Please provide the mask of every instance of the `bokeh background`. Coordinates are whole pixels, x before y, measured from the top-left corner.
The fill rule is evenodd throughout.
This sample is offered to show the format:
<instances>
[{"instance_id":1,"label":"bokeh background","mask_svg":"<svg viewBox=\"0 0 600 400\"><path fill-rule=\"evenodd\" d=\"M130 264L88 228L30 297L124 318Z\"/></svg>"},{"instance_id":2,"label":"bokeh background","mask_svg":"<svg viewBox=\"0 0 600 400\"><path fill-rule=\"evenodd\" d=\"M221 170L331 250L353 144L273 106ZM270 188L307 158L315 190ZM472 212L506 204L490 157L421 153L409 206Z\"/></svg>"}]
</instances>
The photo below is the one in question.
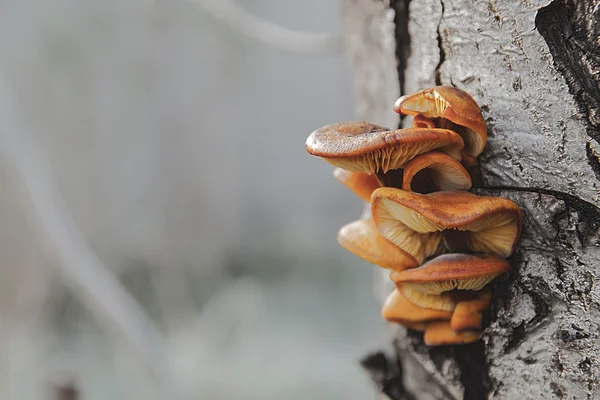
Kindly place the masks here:
<instances>
[{"instance_id":1,"label":"bokeh background","mask_svg":"<svg viewBox=\"0 0 600 400\"><path fill-rule=\"evenodd\" d=\"M336 235L340 226L359 217L363 204L332 177L332 166L305 153L304 142L310 131L327 123L353 119L351 68L344 52L304 54L277 49L249 38L214 17L192 0L5 0L0 3L0 83L11 124L0 120L0 131L35 140L39 160L89 247L142 307L160 334L164 362L158 362L184 399L368 399L375 395L357 360L383 343L384 328L372 290L372 268L337 246ZM56 399L56 387L73 383L82 399L164 399L163 382L113 323L92 308L67 272L55 240L45 229L18 168L5 151L0 151L0 400ZM287 28L315 32L340 32L338 3L324 1L237 0L244 9Z\"/></svg>"}]
</instances>

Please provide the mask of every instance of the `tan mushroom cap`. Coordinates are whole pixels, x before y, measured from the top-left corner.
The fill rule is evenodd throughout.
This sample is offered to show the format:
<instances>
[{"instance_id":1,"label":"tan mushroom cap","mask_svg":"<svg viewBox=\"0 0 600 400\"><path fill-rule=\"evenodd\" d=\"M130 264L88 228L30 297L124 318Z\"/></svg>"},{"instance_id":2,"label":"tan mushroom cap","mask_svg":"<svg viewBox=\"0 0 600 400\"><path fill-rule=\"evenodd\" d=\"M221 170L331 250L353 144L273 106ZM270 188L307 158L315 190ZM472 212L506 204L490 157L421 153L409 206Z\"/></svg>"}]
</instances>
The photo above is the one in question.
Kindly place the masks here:
<instances>
[{"instance_id":1,"label":"tan mushroom cap","mask_svg":"<svg viewBox=\"0 0 600 400\"><path fill-rule=\"evenodd\" d=\"M444 153L438 152L430 152L418 156L408 162L404 168L402 189L406 191L411 191L421 193L426 193L437 191L467 190L471 188L472 182L469 174L461 164L451 157Z\"/></svg>"},{"instance_id":2,"label":"tan mushroom cap","mask_svg":"<svg viewBox=\"0 0 600 400\"><path fill-rule=\"evenodd\" d=\"M470 300L459 301L452 315L450 322L452 329L456 332L467 330L480 330L482 327L482 321L483 313L489 306L492 300L492 290L488 287L477 293L476 297Z\"/></svg>"},{"instance_id":3,"label":"tan mushroom cap","mask_svg":"<svg viewBox=\"0 0 600 400\"><path fill-rule=\"evenodd\" d=\"M409 286L420 293L436 295L453 290L464 290L477 291L482 289L489 283L499 277L506 277L511 271L510 263L506 260L493 256L486 256L463 254L446 254L437 257L416 268L391 273L390 278L395 282L399 282L405 287Z\"/></svg>"},{"instance_id":4,"label":"tan mushroom cap","mask_svg":"<svg viewBox=\"0 0 600 400\"><path fill-rule=\"evenodd\" d=\"M417 267L418 263L412 256L399 248L379 234L371 218L366 218L355 221L344 226L340 230L337 237L339 244L347 250L370 263L377 265L384 268L399 271L409 268Z\"/></svg>"},{"instance_id":5,"label":"tan mushroom cap","mask_svg":"<svg viewBox=\"0 0 600 400\"><path fill-rule=\"evenodd\" d=\"M475 159L484 149L487 139L487 133L485 123L479 107L475 100L466 92L458 88L446 86L438 86L431 88L425 89L417 93L400 97L395 103L394 107L395 111L402 114L415 115L421 114L427 118L442 118L449 121L458 126L452 128L442 121L437 125L455 130L462 136L465 142L464 152Z\"/></svg>"},{"instance_id":6,"label":"tan mushroom cap","mask_svg":"<svg viewBox=\"0 0 600 400\"><path fill-rule=\"evenodd\" d=\"M403 325L412 329L419 330L424 325L418 325L424 322L436 320L443 320L448 321L452 316L452 312L423 308L412 303L396 288L388 297L382 309L382 316L385 320Z\"/></svg>"},{"instance_id":7,"label":"tan mushroom cap","mask_svg":"<svg viewBox=\"0 0 600 400\"><path fill-rule=\"evenodd\" d=\"M424 339L425 344L431 346L449 345L458 344L465 344L475 342L481 337L481 331L477 330L467 331L463 331L458 333L453 330L447 321L442 321L440 322L432 322L428 324L425 330Z\"/></svg>"},{"instance_id":8,"label":"tan mushroom cap","mask_svg":"<svg viewBox=\"0 0 600 400\"><path fill-rule=\"evenodd\" d=\"M472 299L464 300L464 293L456 291L479 291L495 279L507 277L511 270L510 265L506 260L491 256L478 256L463 254L447 254L435 258L419 267L404 271L393 271L390 275L390 279L395 282L397 286L408 300L421 307L450 311L455 310L459 303L466 302L462 307L468 312L471 308L482 305ZM460 324L459 319L456 324Z\"/></svg>"},{"instance_id":9,"label":"tan mushroom cap","mask_svg":"<svg viewBox=\"0 0 600 400\"><path fill-rule=\"evenodd\" d=\"M463 139L455 132L445 129L415 128L392 130L366 122L349 122L327 125L314 131L308 138L306 142L306 148L309 154L321 157L333 165L351 172L364 172L370 174L383 173L400 168L417 155L437 149L447 153L461 161L461 151L464 145Z\"/></svg>"},{"instance_id":10,"label":"tan mushroom cap","mask_svg":"<svg viewBox=\"0 0 600 400\"><path fill-rule=\"evenodd\" d=\"M518 206L510 200L496 197L479 196L463 191L435 192L428 194L419 194L392 188L381 188L374 191L371 200L372 216L379 231L382 235L415 258L420 263L429 258L444 253L465 252L492 254L507 258L514 249L521 231L522 214Z\"/></svg>"},{"instance_id":11,"label":"tan mushroom cap","mask_svg":"<svg viewBox=\"0 0 600 400\"><path fill-rule=\"evenodd\" d=\"M370 202L371 196L374 190L382 186L381 185L375 176L362 172L350 172L337 167L334 171L334 177L366 202Z\"/></svg>"},{"instance_id":12,"label":"tan mushroom cap","mask_svg":"<svg viewBox=\"0 0 600 400\"><path fill-rule=\"evenodd\" d=\"M458 296L453 293L429 294L423 293L414 289L411 285L407 285L400 282L396 282L396 286L398 290L409 302L418 307L426 309L449 312L453 312L458 302ZM390 278L393 280L394 271L390 274Z\"/></svg>"}]
</instances>

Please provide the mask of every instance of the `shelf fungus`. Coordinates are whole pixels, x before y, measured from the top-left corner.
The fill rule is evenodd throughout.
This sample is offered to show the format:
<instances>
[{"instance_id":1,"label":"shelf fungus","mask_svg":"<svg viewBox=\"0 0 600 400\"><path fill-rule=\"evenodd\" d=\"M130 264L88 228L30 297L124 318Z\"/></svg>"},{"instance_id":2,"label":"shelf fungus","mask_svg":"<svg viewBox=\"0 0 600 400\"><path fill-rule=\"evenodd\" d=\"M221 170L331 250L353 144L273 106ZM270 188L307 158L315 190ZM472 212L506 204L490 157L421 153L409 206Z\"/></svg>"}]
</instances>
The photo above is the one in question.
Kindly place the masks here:
<instances>
[{"instance_id":1,"label":"shelf fungus","mask_svg":"<svg viewBox=\"0 0 600 400\"><path fill-rule=\"evenodd\" d=\"M435 346L471 343L480 339L483 330L483 315L493 299L492 281L508 278L512 268L506 259L514 250L521 232L523 216L517 205L508 199L475 195L468 192L472 185L470 171L476 171L477 159L484 149L487 139L486 126L479 106L469 94L455 87L438 86L398 98L394 106L396 112L414 117L411 128L393 130L364 121L326 125L312 132L306 142L306 150L312 155L321 157L336 167L334 177L366 202L371 202L371 216L347 224L339 230L337 239L341 246L368 262L390 270L390 278L396 287L387 299L381 311L383 319L424 333L424 344Z\"/></svg>"},{"instance_id":2,"label":"shelf fungus","mask_svg":"<svg viewBox=\"0 0 600 400\"><path fill-rule=\"evenodd\" d=\"M327 125L316 130L307 138L306 149L309 154L318 156L335 166L351 172L364 172L368 174L375 174L385 186L385 180L381 176L393 170L401 168L409 161L418 155L434 150L443 151L459 161L461 160L461 153L464 143L460 135L451 130L435 128L415 128L392 130L366 122L362 121Z\"/></svg>"},{"instance_id":3,"label":"shelf fungus","mask_svg":"<svg viewBox=\"0 0 600 400\"><path fill-rule=\"evenodd\" d=\"M375 176L362 172L350 172L340 168L335 168L334 173L334 177L366 202L370 202L371 196L374 190L378 189L381 185Z\"/></svg>"},{"instance_id":4,"label":"shelf fungus","mask_svg":"<svg viewBox=\"0 0 600 400\"><path fill-rule=\"evenodd\" d=\"M482 323L484 311L488 308L492 300L492 291L488 286L486 288L477 293L474 298L467 300L463 300L458 302L455 308L450 321L450 325L453 330L457 332L468 330L478 330L482 329L483 323Z\"/></svg>"},{"instance_id":5,"label":"shelf fungus","mask_svg":"<svg viewBox=\"0 0 600 400\"><path fill-rule=\"evenodd\" d=\"M400 97L395 103L394 110L402 114L424 117L435 122L437 127L451 129L457 132L463 137L465 144L463 152L464 162L468 165L474 165L478 156L483 152L487 139L487 133L485 123L480 108L473 98L466 92L457 88L445 86L436 86L416 93ZM422 126L429 123L420 117L417 121L417 126Z\"/></svg>"},{"instance_id":6,"label":"shelf fungus","mask_svg":"<svg viewBox=\"0 0 600 400\"><path fill-rule=\"evenodd\" d=\"M417 259L420 263L434 256L445 253L477 253L492 254L507 258L513 251L521 231L522 213L516 204L509 200L501 198L475 195L464 191L436 192L428 194L419 194L392 188L381 188L374 191L371 199L372 215L379 232L389 240Z\"/></svg>"},{"instance_id":7,"label":"shelf fungus","mask_svg":"<svg viewBox=\"0 0 600 400\"><path fill-rule=\"evenodd\" d=\"M492 281L499 278L506 278L511 270L510 264L504 259L492 256L484 256L464 254L446 254L437 257L416 268L398 272L394 271L390 274L390 278L395 282L404 296L414 304L421 307L447 311L454 311L463 296L470 296L465 291L480 291Z\"/></svg>"},{"instance_id":8,"label":"shelf fungus","mask_svg":"<svg viewBox=\"0 0 600 400\"><path fill-rule=\"evenodd\" d=\"M481 338L481 330L468 330L457 332L453 330L449 322L445 321L437 321L427 324L423 339L425 344L430 346L453 345L473 343Z\"/></svg>"},{"instance_id":9,"label":"shelf fungus","mask_svg":"<svg viewBox=\"0 0 600 400\"><path fill-rule=\"evenodd\" d=\"M438 152L429 152L416 157L412 160L408 162L404 168L402 189L406 191L410 191L424 194L439 191L467 190L471 188L472 182L469 174L461 164L451 157L444 153Z\"/></svg>"},{"instance_id":10,"label":"shelf fungus","mask_svg":"<svg viewBox=\"0 0 600 400\"><path fill-rule=\"evenodd\" d=\"M411 302L396 288L388 297L382 309L382 316L385 320L402 325L414 330L424 331L428 322L441 320L448 321L452 318L453 313L449 311L442 311L429 308L420 307Z\"/></svg>"},{"instance_id":11,"label":"shelf fungus","mask_svg":"<svg viewBox=\"0 0 600 400\"><path fill-rule=\"evenodd\" d=\"M399 248L379 234L371 218L364 218L348 224L342 227L338 234L338 241L342 247L361 258L371 263L379 266L383 268L399 271L418 266L418 262L409 254Z\"/></svg>"}]
</instances>

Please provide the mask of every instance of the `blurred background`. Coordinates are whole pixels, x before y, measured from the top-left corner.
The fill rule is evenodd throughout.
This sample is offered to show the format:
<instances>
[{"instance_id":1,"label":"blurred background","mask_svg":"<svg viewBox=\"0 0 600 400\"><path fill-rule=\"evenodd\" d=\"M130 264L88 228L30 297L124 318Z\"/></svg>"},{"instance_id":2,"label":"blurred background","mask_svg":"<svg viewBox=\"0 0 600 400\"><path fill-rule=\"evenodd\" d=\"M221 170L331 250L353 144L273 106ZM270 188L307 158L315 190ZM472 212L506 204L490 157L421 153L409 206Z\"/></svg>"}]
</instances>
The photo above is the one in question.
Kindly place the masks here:
<instances>
[{"instance_id":1,"label":"blurred background","mask_svg":"<svg viewBox=\"0 0 600 400\"><path fill-rule=\"evenodd\" d=\"M239 33L193 0L5 0L0 3L0 114L0 206L0 400L70 399L68 387L75 387L81 399L162 399L169 395L189 399L372 399L375 393L357 361L384 342L384 328L372 290L372 268L337 246L336 233L341 226L358 218L363 207L359 199L332 178L332 166L305 153L304 142L311 130L328 123L354 119L350 67L343 50L309 54L278 49ZM340 32L338 3L318 1L237 0L241 7L266 20L300 32ZM72 217L76 230L51 229L54 200L64 207L63 217ZM127 317L137 302L148 319ZM39 167L28 175L22 173L28 160ZM102 263L87 264L86 257L96 255ZM72 240L78 229L84 241ZM76 251L88 245L94 252ZM13 139L24 144L10 148ZM119 278L111 287L110 274ZM128 328L141 334L127 336ZM71 254L61 247L75 246ZM113 291L121 284L127 291Z\"/></svg>"}]
</instances>

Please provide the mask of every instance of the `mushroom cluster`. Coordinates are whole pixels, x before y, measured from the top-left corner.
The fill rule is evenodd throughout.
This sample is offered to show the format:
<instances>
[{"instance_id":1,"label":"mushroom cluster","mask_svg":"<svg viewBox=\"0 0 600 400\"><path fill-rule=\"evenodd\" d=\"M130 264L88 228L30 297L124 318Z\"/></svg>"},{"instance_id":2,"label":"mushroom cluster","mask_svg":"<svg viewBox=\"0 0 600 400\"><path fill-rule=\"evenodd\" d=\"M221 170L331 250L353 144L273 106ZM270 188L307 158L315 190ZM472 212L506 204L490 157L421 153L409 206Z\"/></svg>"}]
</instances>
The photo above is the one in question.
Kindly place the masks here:
<instances>
[{"instance_id":1,"label":"mushroom cluster","mask_svg":"<svg viewBox=\"0 0 600 400\"><path fill-rule=\"evenodd\" d=\"M480 196L468 192L472 184L471 177L467 169L476 166L487 140L485 123L479 107L469 94L455 87L437 86L398 99L393 107L397 113L413 116L412 128L392 130L366 122L347 122L327 125L314 131L306 141L306 150L335 166L334 177L360 197L371 204L371 216L343 226L337 235L340 245L362 259L391 271L390 276L396 287L383 306L382 316L387 320L424 333L424 342L432 346L475 342L481 336L483 314L492 301L492 281L507 278L512 269L506 259L514 250L521 231L522 213L516 204L504 198Z\"/></svg>"}]
</instances>

